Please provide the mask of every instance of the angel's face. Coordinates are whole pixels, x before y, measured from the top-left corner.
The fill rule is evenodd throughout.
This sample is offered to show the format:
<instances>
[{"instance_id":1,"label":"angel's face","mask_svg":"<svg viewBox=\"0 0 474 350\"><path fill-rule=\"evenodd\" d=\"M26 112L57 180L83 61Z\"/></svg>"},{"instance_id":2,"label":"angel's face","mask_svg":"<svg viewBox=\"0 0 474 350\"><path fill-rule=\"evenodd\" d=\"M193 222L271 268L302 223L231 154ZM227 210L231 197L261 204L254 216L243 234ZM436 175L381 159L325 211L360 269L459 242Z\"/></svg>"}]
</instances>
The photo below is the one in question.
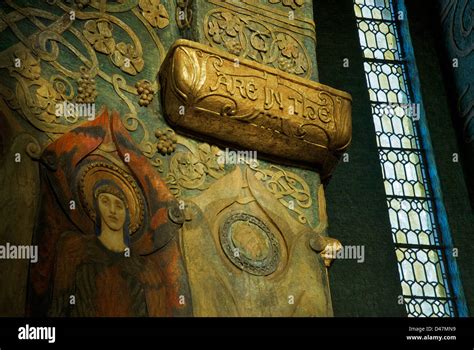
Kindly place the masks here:
<instances>
[{"instance_id":1,"label":"angel's face","mask_svg":"<svg viewBox=\"0 0 474 350\"><path fill-rule=\"evenodd\" d=\"M122 230L126 219L126 209L124 203L121 199L114 195L107 193L101 193L98 197L98 206L102 222L109 228L113 231L117 231Z\"/></svg>"}]
</instances>

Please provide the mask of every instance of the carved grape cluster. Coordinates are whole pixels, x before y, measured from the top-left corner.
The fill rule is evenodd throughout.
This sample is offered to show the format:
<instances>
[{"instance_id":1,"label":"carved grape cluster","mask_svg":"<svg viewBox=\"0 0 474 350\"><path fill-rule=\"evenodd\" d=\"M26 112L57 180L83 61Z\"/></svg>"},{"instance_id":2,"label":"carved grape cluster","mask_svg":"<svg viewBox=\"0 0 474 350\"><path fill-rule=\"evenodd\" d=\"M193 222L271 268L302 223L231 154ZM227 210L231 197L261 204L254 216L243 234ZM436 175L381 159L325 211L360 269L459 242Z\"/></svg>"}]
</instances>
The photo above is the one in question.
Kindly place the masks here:
<instances>
[{"instance_id":1,"label":"carved grape cluster","mask_svg":"<svg viewBox=\"0 0 474 350\"><path fill-rule=\"evenodd\" d=\"M140 95L139 101L139 105L147 107L152 101L154 96L155 91L154 90L151 83L147 80L140 80L134 85L137 89L137 91Z\"/></svg>"},{"instance_id":2,"label":"carved grape cluster","mask_svg":"<svg viewBox=\"0 0 474 350\"><path fill-rule=\"evenodd\" d=\"M78 85L79 85L78 89L77 102L80 103L94 103L95 99L96 99L97 95L95 80L88 72L82 70L81 76L78 80Z\"/></svg>"},{"instance_id":3,"label":"carved grape cluster","mask_svg":"<svg viewBox=\"0 0 474 350\"><path fill-rule=\"evenodd\" d=\"M169 155L175 151L176 147L177 139L176 135L172 129L167 129L164 131L157 129L155 132L155 136L158 138L157 149L160 154L164 155L168 154Z\"/></svg>"}]
</instances>

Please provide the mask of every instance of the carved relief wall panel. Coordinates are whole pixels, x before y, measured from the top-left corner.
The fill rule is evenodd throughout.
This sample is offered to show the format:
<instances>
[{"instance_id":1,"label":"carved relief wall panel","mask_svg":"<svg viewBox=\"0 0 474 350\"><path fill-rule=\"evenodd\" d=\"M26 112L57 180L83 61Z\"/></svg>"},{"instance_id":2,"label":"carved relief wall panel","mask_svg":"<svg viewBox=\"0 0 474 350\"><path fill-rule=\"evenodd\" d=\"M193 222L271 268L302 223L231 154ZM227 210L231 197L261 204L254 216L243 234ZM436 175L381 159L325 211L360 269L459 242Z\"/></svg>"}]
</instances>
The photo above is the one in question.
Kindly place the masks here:
<instances>
[{"instance_id":1,"label":"carved relief wall panel","mask_svg":"<svg viewBox=\"0 0 474 350\"><path fill-rule=\"evenodd\" d=\"M462 133L465 143L472 143L474 139L474 112L472 107L472 103L474 96L474 88L469 70L474 65L474 59L472 21L473 4L468 1L444 0L439 0L440 14L444 37L444 44L449 58L453 61L448 63L453 67L452 72L454 76L454 80L456 92L456 100L460 119L461 117Z\"/></svg>"},{"instance_id":2,"label":"carved relief wall panel","mask_svg":"<svg viewBox=\"0 0 474 350\"><path fill-rule=\"evenodd\" d=\"M316 40L311 1L300 0L191 1L137 0L112 1L100 0L5 0L0 6L0 70L5 78L0 81L1 209L0 244L30 245L38 247L38 262L0 259L0 283L10 286L0 291L0 315L111 316L172 316L177 315L260 316L326 316L333 315L326 273L330 262L324 255L326 247L340 243L325 236L327 224L321 175L326 180L350 141L350 95L319 83L315 56ZM118 306L110 300L126 300ZM86 304L92 294L95 302Z\"/></svg>"}]
</instances>

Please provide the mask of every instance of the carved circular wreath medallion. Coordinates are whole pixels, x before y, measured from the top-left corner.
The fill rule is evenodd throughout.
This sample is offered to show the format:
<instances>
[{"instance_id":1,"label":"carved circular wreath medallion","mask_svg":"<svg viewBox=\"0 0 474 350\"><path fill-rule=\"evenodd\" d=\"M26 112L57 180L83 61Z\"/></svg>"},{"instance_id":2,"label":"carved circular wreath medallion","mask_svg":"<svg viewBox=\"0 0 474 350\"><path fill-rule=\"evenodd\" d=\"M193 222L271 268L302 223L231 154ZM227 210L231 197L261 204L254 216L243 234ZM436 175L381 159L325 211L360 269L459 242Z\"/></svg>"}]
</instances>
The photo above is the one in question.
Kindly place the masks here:
<instances>
[{"instance_id":1,"label":"carved circular wreath medallion","mask_svg":"<svg viewBox=\"0 0 474 350\"><path fill-rule=\"evenodd\" d=\"M251 274L255 275L264 276L273 273L277 269L280 259L280 245L274 235L263 221L252 215L244 213L236 213L230 215L224 222L220 229L220 241L222 248L226 255L233 264L239 268Z\"/></svg>"}]
</instances>

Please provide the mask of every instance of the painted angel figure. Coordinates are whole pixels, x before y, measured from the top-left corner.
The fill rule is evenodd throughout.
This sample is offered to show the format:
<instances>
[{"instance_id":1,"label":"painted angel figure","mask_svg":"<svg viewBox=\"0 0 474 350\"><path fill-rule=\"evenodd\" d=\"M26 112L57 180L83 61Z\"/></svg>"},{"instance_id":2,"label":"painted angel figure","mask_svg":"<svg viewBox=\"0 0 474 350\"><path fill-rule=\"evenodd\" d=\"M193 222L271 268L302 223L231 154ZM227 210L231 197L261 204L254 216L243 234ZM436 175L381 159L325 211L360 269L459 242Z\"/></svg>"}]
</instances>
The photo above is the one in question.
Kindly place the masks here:
<instances>
[{"instance_id":1,"label":"painted angel figure","mask_svg":"<svg viewBox=\"0 0 474 350\"><path fill-rule=\"evenodd\" d=\"M85 124L58 139L46 149L43 156L44 170L50 186L46 189L42 215L46 218L36 237L40 246L40 262L32 270L32 288L30 302L30 314L35 315L93 317L100 316L184 316L192 314L192 304L188 281L179 246L179 231L184 221L184 217L175 198L171 194L164 183L135 146L116 113L110 117L105 110L96 120ZM54 203L62 207L65 217L51 217ZM79 204L73 209L63 204L72 202ZM131 158L128 164L123 161L125 153Z\"/></svg>"},{"instance_id":2,"label":"painted angel figure","mask_svg":"<svg viewBox=\"0 0 474 350\"><path fill-rule=\"evenodd\" d=\"M147 268L145 257L131 255L129 244L130 237L129 232L130 215L126 198L118 186L109 180L102 180L96 184L93 197L93 205L96 211L95 230L95 236L78 234L77 232L67 232L62 235L57 250L58 254L53 291L53 298L49 312L49 316L77 316L81 317L108 316L148 316L145 288L155 288L159 294L161 282L158 275L151 281L142 276L142 272Z\"/></svg>"}]
</instances>

